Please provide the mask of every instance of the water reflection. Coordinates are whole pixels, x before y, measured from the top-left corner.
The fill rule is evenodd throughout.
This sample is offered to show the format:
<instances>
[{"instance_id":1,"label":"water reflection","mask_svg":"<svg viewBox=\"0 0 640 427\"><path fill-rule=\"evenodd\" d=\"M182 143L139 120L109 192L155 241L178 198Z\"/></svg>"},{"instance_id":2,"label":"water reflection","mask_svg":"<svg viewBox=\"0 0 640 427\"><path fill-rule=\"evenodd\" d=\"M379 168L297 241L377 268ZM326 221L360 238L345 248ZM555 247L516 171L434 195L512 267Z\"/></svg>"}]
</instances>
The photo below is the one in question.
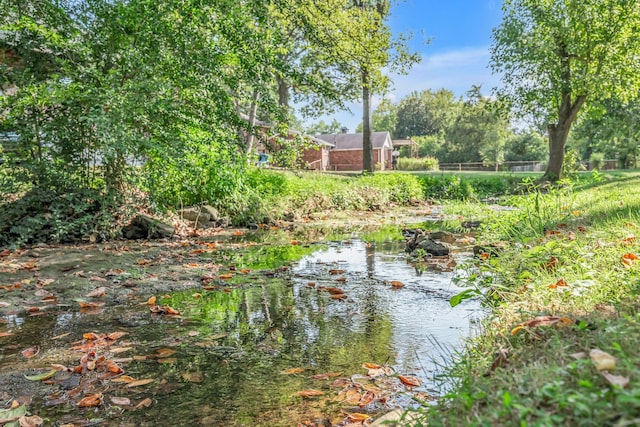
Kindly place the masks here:
<instances>
[{"instance_id":1,"label":"water reflection","mask_svg":"<svg viewBox=\"0 0 640 427\"><path fill-rule=\"evenodd\" d=\"M430 390L436 365L432 361L442 356L443 348L459 346L461 338L469 334L472 317L481 316L479 304L471 299L452 310L447 299L460 291L451 282L454 273L424 271L421 275L404 258L402 244L390 242L374 244L355 239L348 242L333 242L326 248L305 256L288 271L275 274L253 273L244 286L202 293L201 298L194 298L192 291L173 294L167 303L183 312L183 319L173 319L150 315L147 307L122 306L105 311L98 316L66 311L53 315L10 319L17 331L13 341L40 344L44 352L54 345L47 339L64 332L71 332L67 341L60 341L59 345L68 345L88 331L103 333L119 330L129 332L125 342L134 349L125 355L133 359L123 363L126 373L136 378L153 378L155 382L143 389L128 389L106 384L104 393L130 397L134 402L151 395L155 404L143 411L112 412L99 415L113 418L111 424L144 426L155 425L162 419L166 425L291 426L300 421L326 419L342 409L328 403L335 392L329 386L332 380L313 380L310 375L335 372L346 377L364 373L362 363L390 364L398 374L419 376ZM43 396L34 400L33 412L59 423L72 422L78 418L78 409L69 412L69 407L47 406ZM295 393L311 387L326 392L328 399L304 400ZM153 355L156 350L168 347L176 349L175 361L164 363ZM333 300L329 293L317 291L324 286L344 289L346 300ZM282 371L297 367L306 369L298 375L283 375ZM393 279L406 285L396 291L388 284ZM248 255L237 258L239 269L243 260L254 259ZM52 360L51 362L72 364L78 360ZM398 400L388 404L407 404Z\"/></svg>"}]
</instances>

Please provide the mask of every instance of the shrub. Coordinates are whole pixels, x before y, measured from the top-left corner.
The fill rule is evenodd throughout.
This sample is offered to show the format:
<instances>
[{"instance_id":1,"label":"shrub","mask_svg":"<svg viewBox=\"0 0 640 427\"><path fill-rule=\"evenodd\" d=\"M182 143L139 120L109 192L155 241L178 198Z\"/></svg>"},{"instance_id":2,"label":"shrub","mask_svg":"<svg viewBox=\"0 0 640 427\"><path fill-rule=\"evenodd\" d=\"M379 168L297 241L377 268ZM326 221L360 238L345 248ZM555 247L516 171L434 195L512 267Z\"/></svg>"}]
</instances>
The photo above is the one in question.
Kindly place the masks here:
<instances>
[{"instance_id":1,"label":"shrub","mask_svg":"<svg viewBox=\"0 0 640 427\"><path fill-rule=\"evenodd\" d=\"M439 164L438 159L433 157L428 156L423 158L398 158L398 169L406 171L418 171L439 170Z\"/></svg>"}]
</instances>

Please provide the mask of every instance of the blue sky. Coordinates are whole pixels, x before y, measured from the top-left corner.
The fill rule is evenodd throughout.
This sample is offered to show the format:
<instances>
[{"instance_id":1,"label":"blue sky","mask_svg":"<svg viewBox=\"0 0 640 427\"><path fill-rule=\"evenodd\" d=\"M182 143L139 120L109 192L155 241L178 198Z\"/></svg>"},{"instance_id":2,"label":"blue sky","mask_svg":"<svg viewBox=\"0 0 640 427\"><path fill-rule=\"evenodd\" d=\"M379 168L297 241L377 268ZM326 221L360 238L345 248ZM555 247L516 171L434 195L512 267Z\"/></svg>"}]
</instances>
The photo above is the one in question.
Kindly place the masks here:
<instances>
[{"instance_id":1,"label":"blue sky","mask_svg":"<svg viewBox=\"0 0 640 427\"><path fill-rule=\"evenodd\" d=\"M408 75L400 76L392 76L394 83L386 97L397 102L413 90L420 91L427 89L437 90L443 88L450 90L459 96L463 96L473 85L482 85L483 93L489 95L491 88L499 85L499 78L493 75L488 67L491 41L491 30L501 23L501 0L401 0L392 8L389 24L394 33L413 33L413 38L410 42L410 47L421 54L423 60L411 69ZM342 112L310 120L307 124L323 120L328 123L335 118L353 132L362 119L362 108L360 103L348 104L352 112ZM375 96L373 102L374 109L381 100L381 96Z\"/></svg>"}]
</instances>

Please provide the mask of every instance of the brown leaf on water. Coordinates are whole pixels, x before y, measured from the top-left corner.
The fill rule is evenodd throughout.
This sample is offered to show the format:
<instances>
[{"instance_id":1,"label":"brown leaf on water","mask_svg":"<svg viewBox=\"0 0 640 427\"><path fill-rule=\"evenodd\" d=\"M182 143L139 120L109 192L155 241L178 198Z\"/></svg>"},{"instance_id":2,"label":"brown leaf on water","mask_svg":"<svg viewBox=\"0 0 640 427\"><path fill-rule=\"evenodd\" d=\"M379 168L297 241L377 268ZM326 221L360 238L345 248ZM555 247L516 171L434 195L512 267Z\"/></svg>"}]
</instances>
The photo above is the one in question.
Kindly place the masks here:
<instances>
[{"instance_id":1,"label":"brown leaf on water","mask_svg":"<svg viewBox=\"0 0 640 427\"><path fill-rule=\"evenodd\" d=\"M342 274L345 273L345 270L339 269L331 269L330 271L329 269L329 274L334 275Z\"/></svg>"},{"instance_id":2,"label":"brown leaf on water","mask_svg":"<svg viewBox=\"0 0 640 427\"><path fill-rule=\"evenodd\" d=\"M422 381L416 377L412 376L404 376L400 375L398 378L403 384L410 387L414 387L418 386L422 384Z\"/></svg>"},{"instance_id":3,"label":"brown leaf on water","mask_svg":"<svg viewBox=\"0 0 640 427\"><path fill-rule=\"evenodd\" d=\"M154 379L142 379L140 380L139 380L128 383L126 387L130 388L145 385L151 383L155 381Z\"/></svg>"},{"instance_id":4,"label":"brown leaf on water","mask_svg":"<svg viewBox=\"0 0 640 427\"><path fill-rule=\"evenodd\" d=\"M79 304L81 308L95 308L103 306L105 304L102 302L93 302L79 301Z\"/></svg>"},{"instance_id":5,"label":"brown leaf on water","mask_svg":"<svg viewBox=\"0 0 640 427\"><path fill-rule=\"evenodd\" d=\"M128 334L127 332L119 331L115 331L117 332L110 333L105 337L108 339L114 341Z\"/></svg>"},{"instance_id":6,"label":"brown leaf on water","mask_svg":"<svg viewBox=\"0 0 640 427\"><path fill-rule=\"evenodd\" d=\"M39 346L35 346L24 349L21 353L24 358L32 358L36 356L39 352Z\"/></svg>"},{"instance_id":7,"label":"brown leaf on water","mask_svg":"<svg viewBox=\"0 0 640 427\"><path fill-rule=\"evenodd\" d=\"M155 305L149 308L152 313L164 315L180 315L179 311L167 305L163 306Z\"/></svg>"},{"instance_id":8,"label":"brown leaf on water","mask_svg":"<svg viewBox=\"0 0 640 427\"><path fill-rule=\"evenodd\" d=\"M397 289L401 288L405 286L404 283L401 282L396 280L392 280L390 283L392 287Z\"/></svg>"},{"instance_id":9,"label":"brown leaf on water","mask_svg":"<svg viewBox=\"0 0 640 427\"><path fill-rule=\"evenodd\" d=\"M162 348L157 350L156 349L155 356L158 358L165 358L174 355L177 351L173 349L167 348Z\"/></svg>"},{"instance_id":10,"label":"brown leaf on water","mask_svg":"<svg viewBox=\"0 0 640 427\"><path fill-rule=\"evenodd\" d=\"M120 383L124 383L128 384L137 381L132 377L127 375L123 375L123 376L118 377L111 380L111 382Z\"/></svg>"},{"instance_id":11,"label":"brown leaf on water","mask_svg":"<svg viewBox=\"0 0 640 427\"><path fill-rule=\"evenodd\" d=\"M611 374L605 371L601 373L608 383L615 386L620 386L618 387L624 388L629 384L630 380L628 377L625 377Z\"/></svg>"},{"instance_id":12,"label":"brown leaf on water","mask_svg":"<svg viewBox=\"0 0 640 427\"><path fill-rule=\"evenodd\" d=\"M86 295L88 297L104 297L106 294L106 287L100 287L91 292Z\"/></svg>"},{"instance_id":13,"label":"brown leaf on water","mask_svg":"<svg viewBox=\"0 0 640 427\"><path fill-rule=\"evenodd\" d=\"M89 341L93 340L97 340L102 339L102 337L95 333L91 332L89 333L84 333L83 336L84 339Z\"/></svg>"},{"instance_id":14,"label":"brown leaf on water","mask_svg":"<svg viewBox=\"0 0 640 427\"><path fill-rule=\"evenodd\" d=\"M148 398L145 398L135 406L134 410L137 410L142 408L151 406L153 402L152 399Z\"/></svg>"},{"instance_id":15,"label":"brown leaf on water","mask_svg":"<svg viewBox=\"0 0 640 427\"><path fill-rule=\"evenodd\" d=\"M348 421L351 422L362 422L372 417L370 415L362 413L352 413L347 416Z\"/></svg>"},{"instance_id":16,"label":"brown leaf on water","mask_svg":"<svg viewBox=\"0 0 640 427\"><path fill-rule=\"evenodd\" d=\"M117 374L119 374L123 372L123 369L116 363L111 360L108 360L106 363L107 370L110 372Z\"/></svg>"},{"instance_id":17,"label":"brown leaf on water","mask_svg":"<svg viewBox=\"0 0 640 427\"><path fill-rule=\"evenodd\" d=\"M310 397L319 396L325 394L322 391L314 389L309 389L301 391L300 391L296 393L297 396L306 397Z\"/></svg>"},{"instance_id":18,"label":"brown leaf on water","mask_svg":"<svg viewBox=\"0 0 640 427\"><path fill-rule=\"evenodd\" d=\"M102 402L103 397L102 393L95 393L97 394L92 394L85 397L78 402L78 406L81 407L94 407L99 406Z\"/></svg>"},{"instance_id":19,"label":"brown leaf on water","mask_svg":"<svg viewBox=\"0 0 640 427\"><path fill-rule=\"evenodd\" d=\"M308 378L312 379L319 380L324 380L335 377L336 377L342 374L338 372L331 372L329 373L325 373L313 375Z\"/></svg>"},{"instance_id":20,"label":"brown leaf on water","mask_svg":"<svg viewBox=\"0 0 640 427\"><path fill-rule=\"evenodd\" d=\"M36 282L36 283L35 287L39 289L44 287L54 282L56 280L48 278L50 279L38 279Z\"/></svg>"},{"instance_id":21,"label":"brown leaf on water","mask_svg":"<svg viewBox=\"0 0 640 427\"><path fill-rule=\"evenodd\" d=\"M280 372L280 374L290 375L295 374L299 374L305 371L305 369L303 368L288 368L290 369L286 369Z\"/></svg>"},{"instance_id":22,"label":"brown leaf on water","mask_svg":"<svg viewBox=\"0 0 640 427\"><path fill-rule=\"evenodd\" d=\"M40 417L36 415L28 416L26 415L22 415L18 420L20 427L33 427L38 426L43 424L44 420Z\"/></svg>"},{"instance_id":23,"label":"brown leaf on water","mask_svg":"<svg viewBox=\"0 0 640 427\"><path fill-rule=\"evenodd\" d=\"M110 401L114 404L120 406L129 406L131 403L129 398L125 397L114 397L116 396L112 397L111 396Z\"/></svg>"},{"instance_id":24,"label":"brown leaf on water","mask_svg":"<svg viewBox=\"0 0 640 427\"><path fill-rule=\"evenodd\" d=\"M378 369L382 368L382 365L377 364L373 363L363 363L362 366L363 367L366 369Z\"/></svg>"},{"instance_id":25,"label":"brown leaf on water","mask_svg":"<svg viewBox=\"0 0 640 427\"><path fill-rule=\"evenodd\" d=\"M199 383L203 382L204 378L203 374L200 372L186 372L182 374L182 378L185 380L189 382Z\"/></svg>"}]
</instances>

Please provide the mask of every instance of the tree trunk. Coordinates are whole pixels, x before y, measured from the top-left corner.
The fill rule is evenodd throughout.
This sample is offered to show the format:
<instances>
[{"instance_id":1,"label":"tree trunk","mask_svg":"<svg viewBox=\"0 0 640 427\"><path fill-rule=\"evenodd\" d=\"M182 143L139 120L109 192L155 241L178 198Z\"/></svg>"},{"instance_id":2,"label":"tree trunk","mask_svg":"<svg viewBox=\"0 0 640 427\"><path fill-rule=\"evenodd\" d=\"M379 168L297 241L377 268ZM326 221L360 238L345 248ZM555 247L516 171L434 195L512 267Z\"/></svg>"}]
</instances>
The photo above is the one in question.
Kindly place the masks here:
<instances>
[{"instance_id":1,"label":"tree trunk","mask_svg":"<svg viewBox=\"0 0 640 427\"><path fill-rule=\"evenodd\" d=\"M251 127L250 133L247 133L246 140L246 151L249 155L252 152L255 140L255 132L254 128L257 120L257 114L259 94L258 90L254 90L252 98L252 102L249 115L249 124Z\"/></svg>"},{"instance_id":2,"label":"tree trunk","mask_svg":"<svg viewBox=\"0 0 640 427\"><path fill-rule=\"evenodd\" d=\"M363 110L363 171L373 173L375 169L374 168L373 153L371 137L371 122L370 118L371 100L370 84L369 79L369 74L367 70L363 70L362 75Z\"/></svg>"},{"instance_id":3,"label":"tree trunk","mask_svg":"<svg viewBox=\"0 0 640 427\"><path fill-rule=\"evenodd\" d=\"M286 117L288 113L289 101L289 86L285 80L280 74L276 74L276 80L278 85L278 89L279 105Z\"/></svg>"},{"instance_id":4,"label":"tree trunk","mask_svg":"<svg viewBox=\"0 0 640 427\"><path fill-rule=\"evenodd\" d=\"M577 96L575 102L571 103L571 97L570 93L564 93L558 111L558 123L548 125L549 149L549 162L545 173L542 179L554 182L558 180L562 177L562 168L565 155L565 149L570 129L577 116L579 110L586 100L586 96Z\"/></svg>"}]
</instances>

